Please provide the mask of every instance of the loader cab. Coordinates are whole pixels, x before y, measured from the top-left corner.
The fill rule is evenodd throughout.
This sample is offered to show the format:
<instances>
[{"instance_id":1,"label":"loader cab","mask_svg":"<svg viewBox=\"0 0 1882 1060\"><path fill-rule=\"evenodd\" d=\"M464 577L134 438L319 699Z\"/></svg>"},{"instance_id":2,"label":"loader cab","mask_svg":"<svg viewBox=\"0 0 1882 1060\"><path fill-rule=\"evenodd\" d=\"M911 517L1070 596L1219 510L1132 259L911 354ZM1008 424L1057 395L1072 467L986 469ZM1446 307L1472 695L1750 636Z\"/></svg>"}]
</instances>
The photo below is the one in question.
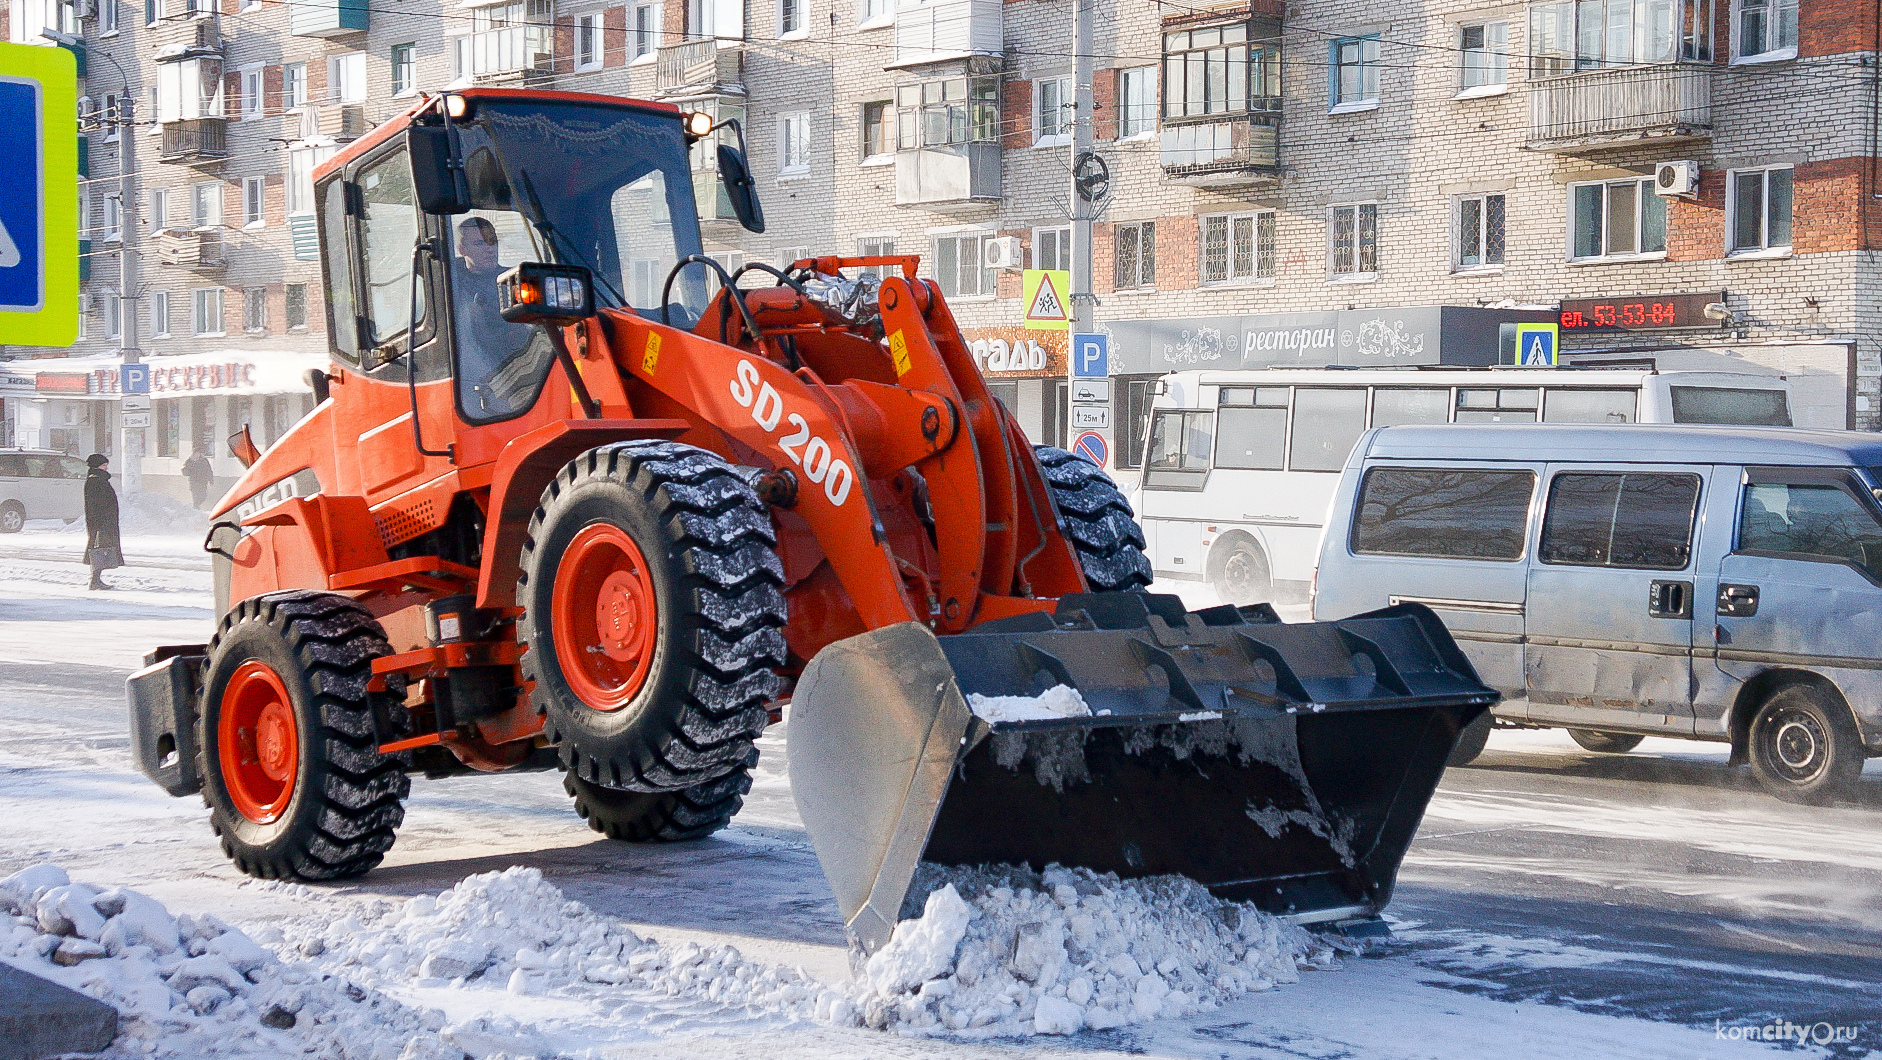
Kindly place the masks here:
<instances>
[{"instance_id":1,"label":"loader cab","mask_svg":"<svg viewBox=\"0 0 1882 1060\"><path fill-rule=\"evenodd\" d=\"M404 387L447 382L458 421L475 426L521 417L536 403L556 356L545 326L505 321L497 300L499 275L525 260L579 266L592 274L596 305L659 318L663 296L675 324L697 320L709 296L703 268L686 269L665 285L677 262L702 251L682 114L673 109L595 96L488 90L454 94L448 121L443 104L422 109L331 162L316 187L334 356L347 371ZM436 186L441 143L458 184L441 196ZM424 443L438 447L449 439L426 437Z\"/></svg>"}]
</instances>

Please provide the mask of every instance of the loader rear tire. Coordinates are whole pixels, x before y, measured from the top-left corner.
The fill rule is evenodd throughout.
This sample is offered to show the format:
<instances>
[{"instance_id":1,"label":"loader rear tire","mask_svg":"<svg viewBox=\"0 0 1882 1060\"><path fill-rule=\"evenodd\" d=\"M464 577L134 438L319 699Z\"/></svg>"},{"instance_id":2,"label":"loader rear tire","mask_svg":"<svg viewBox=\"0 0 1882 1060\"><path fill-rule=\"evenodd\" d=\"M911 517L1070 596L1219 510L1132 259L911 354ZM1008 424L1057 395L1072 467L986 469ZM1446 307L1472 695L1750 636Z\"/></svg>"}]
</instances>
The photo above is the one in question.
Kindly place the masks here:
<instances>
[{"instance_id":1,"label":"loader rear tire","mask_svg":"<svg viewBox=\"0 0 1882 1060\"><path fill-rule=\"evenodd\" d=\"M753 490L723 459L703 449L668 441L640 440L599 446L570 461L544 490L521 554L519 638L529 647L520 664L534 704L567 772L598 787L641 793L685 792L755 763L755 740L768 724L767 707L782 685L773 669L785 663L783 573L768 512Z\"/></svg>"},{"instance_id":2,"label":"loader rear tire","mask_svg":"<svg viewBox=\"0 0 1882 1060\"><path fill-rule=\"evenodd\" d=\"M208 649L198 741L198 767L213 828L225 853L244 874L267 879L327 880L361 875L378 865L395 840L410 782L400 757L380 755L367 692L373 659L391 652L378 622L350 598L320 591L288 591L242 601L225 615Z\"/></svg>"},{"instance_id":3,"label":"loader rear tire","mask_svg":"<svg viewBox=\"0 0 1882 1060\"><path fill-rule=\"evenodd\" d=\"M564 772L564 788L575 799L575 810L596 831L616 840L630 842L681 842L705 838L723 828L742 807L742 798L752 787L748 767L741 767L721 777L679 792L657 793L629 792L598 786Z\"/></svg>"},{"instance_id":4,"label":"loader rear tire","mask_svg":"<svg viewBox=\"0 0 1882 1060\"><path fill-rule=\"evenodd\" d=\"M1146 541L1127 500L1104 471L1084 459L1055 446L1040 445L1033 448L1066 531L1073 544L1091 591L1142 591L1153 581L1153 569L1145 553Z\"/></svg>"}]
</instances>

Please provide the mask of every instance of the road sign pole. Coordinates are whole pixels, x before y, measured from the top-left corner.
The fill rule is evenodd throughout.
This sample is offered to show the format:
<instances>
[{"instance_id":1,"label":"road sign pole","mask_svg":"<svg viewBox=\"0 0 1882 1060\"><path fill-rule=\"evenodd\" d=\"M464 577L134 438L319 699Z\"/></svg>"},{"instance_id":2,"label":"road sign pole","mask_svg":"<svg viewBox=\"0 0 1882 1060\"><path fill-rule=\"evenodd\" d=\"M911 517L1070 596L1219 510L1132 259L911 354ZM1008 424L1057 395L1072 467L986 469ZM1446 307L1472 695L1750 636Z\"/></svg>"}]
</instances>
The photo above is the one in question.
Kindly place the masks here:
<instances>
[{"instance_id":1,"label":"road sign pole","mask_svg":"<svg viewBox=\"0 0 1882 1060\"><path fill-rule=\"evenodd\" d=\"M135 120L135 96L127 91L119 100L120 186L122 229L119 250L119 324L122 364L127 365L141 364L141 353L136 342L141 314L138 310L138 247L140 227L137 222L138 208L135 186L135 145L138 138ZM119 472L122 491L127 494L140 491L145 430L124 424L121 417L119 435Z\"/></svg>"}]
</instances>

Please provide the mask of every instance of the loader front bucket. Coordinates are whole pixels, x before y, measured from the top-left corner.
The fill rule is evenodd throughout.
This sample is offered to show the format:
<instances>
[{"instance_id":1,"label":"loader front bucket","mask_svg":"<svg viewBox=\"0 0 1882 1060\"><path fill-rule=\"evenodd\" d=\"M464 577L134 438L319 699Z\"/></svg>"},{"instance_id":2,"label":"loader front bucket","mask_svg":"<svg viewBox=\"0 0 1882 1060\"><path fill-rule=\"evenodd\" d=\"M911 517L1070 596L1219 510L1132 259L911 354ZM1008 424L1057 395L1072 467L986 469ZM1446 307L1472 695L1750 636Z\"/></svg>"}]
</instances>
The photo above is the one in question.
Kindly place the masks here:
<instances>
[{"instance_id":1,"label":"loader front bucket","mask_svg":"<svg viewBox=\"0 0 1882 1060\"><path fill-rule=\"evenodd\" d=\"M788 741L793 796L854 940L870 953L887 941L897 920L918 913L925 896L908 893L918 864L1079 866L1128 878L1181 873L1217 893L1302 922L1375 917L1388 902L1398 867L1460 731L1495 701L1435 615L1419 604L1402 605L1333 623L1283 624L1265 606L1187 611L1173 595L1106 593L1065 597L1056 612L1004 620L941 639L912 621L833 643L810 661L793 694ZM1060 684L1078 690L1092 715L991 723L973 714L970 697L1035 696Z\"/></svg>"}]
</instances>

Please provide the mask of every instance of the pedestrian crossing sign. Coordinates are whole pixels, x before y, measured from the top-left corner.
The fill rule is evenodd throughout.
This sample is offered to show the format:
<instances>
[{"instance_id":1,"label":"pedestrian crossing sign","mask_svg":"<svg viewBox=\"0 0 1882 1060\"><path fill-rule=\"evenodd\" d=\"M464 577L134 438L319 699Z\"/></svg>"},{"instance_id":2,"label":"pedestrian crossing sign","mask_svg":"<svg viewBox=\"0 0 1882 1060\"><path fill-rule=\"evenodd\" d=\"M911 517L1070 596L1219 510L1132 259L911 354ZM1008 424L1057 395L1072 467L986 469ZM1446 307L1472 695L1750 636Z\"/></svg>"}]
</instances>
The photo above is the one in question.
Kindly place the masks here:
<instances>
[{"instance_id":1,"label":"pedestrian crossing sign","mask_svg":"<svg viewBox=\"0 0 1882 1060\"><path fill-rule=\"evenodd\" d=\"M1559 362L1559 325L1555 323L1518 323L1516 327L1517 364L1526 367L1556 367Z\"/></svg>"},{"instance_id":2,"label":"pedestrian crossing sign","mask_svg":"<svg viewBox=\"0 0 1882 1060\"><path fill-rule=\"evenodd\" d=\"M79 308L77 179L76 62L73 53L63 48L0 43L0 128L7 132L0 140L0 345L69 346L76 340Z\"/></svg>"},{"instance_id":3,"label":"pedestrian crossing sign","mask_svg":"<svg viewBox=\"0 0 1882 1060\"><path fill-rule=\"evenodd\" d=\"M1069 330L1070 313L1069 290L1069 270L1038 270L1028 269L1023 272L1023 304L1027 307L1023 327L1034 330Z\"/></svg>"}]
</instances>

